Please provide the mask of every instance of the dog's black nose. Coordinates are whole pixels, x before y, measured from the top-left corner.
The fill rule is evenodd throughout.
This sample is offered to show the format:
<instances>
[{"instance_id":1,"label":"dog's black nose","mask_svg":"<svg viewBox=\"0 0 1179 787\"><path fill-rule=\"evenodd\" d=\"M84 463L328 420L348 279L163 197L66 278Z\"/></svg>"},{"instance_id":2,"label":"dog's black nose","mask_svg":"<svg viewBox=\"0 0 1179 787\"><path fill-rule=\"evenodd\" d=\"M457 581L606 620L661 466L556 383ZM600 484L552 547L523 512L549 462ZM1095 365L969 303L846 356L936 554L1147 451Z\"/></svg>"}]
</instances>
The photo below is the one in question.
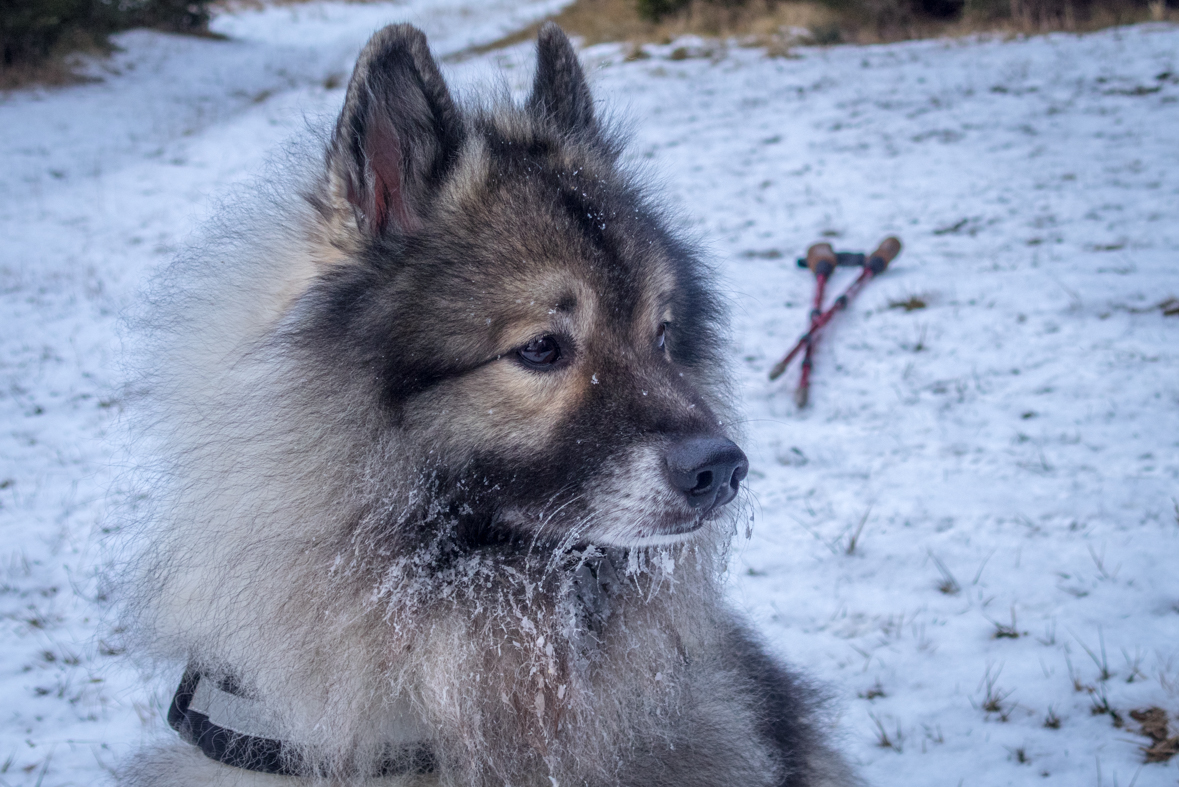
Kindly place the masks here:
<instances>
[{"instance_id":1,"label":"dog's black nose","mask_svg":"<svg viewBox=\"0 0 1179 787\"><path fill-rule=\"evenodd\" d=\"M678 441L670 446L666 454L666 461L672 485L685 494L689 505L707 511L726 504L735 497L741 481L748 473L748 460L739 447L730 440L710 437L695 437Z\"/></svg>"}]
</instances>

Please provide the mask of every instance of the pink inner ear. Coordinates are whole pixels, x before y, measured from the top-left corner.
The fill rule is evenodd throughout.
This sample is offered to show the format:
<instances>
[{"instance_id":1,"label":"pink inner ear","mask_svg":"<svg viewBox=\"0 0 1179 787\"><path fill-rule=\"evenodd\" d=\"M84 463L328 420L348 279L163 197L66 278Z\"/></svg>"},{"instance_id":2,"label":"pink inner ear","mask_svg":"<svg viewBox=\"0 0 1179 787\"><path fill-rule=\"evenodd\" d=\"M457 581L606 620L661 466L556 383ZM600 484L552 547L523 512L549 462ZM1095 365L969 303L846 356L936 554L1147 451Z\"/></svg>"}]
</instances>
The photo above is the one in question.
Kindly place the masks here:
<instances>
[{"instance_id":1,"label":"pink inner ear","mask_svg":"<svg viewBox=\"0 0 1179 787\"><path fill-rule=\"evenodd\" d=\"M387 118L373 118L369 126L366 137L365 152L371 177L371 195L365 210L375 234L383 233L391 219L396 230L411 232L419 228L419 222L407 203L404 185L405 165L401 142Z\"/></svg>"}]
</instances>

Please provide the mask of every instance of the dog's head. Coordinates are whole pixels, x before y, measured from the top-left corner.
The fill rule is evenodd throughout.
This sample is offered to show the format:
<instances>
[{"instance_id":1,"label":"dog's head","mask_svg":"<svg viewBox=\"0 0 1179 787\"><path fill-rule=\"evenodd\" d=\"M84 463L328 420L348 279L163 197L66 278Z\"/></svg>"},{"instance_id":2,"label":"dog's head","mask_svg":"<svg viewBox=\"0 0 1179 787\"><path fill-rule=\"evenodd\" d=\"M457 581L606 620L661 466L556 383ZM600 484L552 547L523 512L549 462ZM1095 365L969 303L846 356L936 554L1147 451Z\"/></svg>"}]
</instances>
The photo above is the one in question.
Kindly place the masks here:
<instances>
[{"instance_id":1,"label":"dog's head","mask_svg":"<svg viewBox=\"0 0 1179 787\"><path fill-rule=\"evenodd\" d=\"M540 32L535 83L525 107L461 108L453 99L419 30L393 25L375 35L359 58L328 152L324 187L316 204L340 254L298 306L300 340L343 380L360 385L386 430L396 431L403 472L427 475L477 534L628 547L681 541L719 517L747 473L747 459L727 435L721 307L715 290L693 249L675 236L617 163L619 147L599 122L586 81L567 37L551 23Z\"/></svg>"}]
</instances>

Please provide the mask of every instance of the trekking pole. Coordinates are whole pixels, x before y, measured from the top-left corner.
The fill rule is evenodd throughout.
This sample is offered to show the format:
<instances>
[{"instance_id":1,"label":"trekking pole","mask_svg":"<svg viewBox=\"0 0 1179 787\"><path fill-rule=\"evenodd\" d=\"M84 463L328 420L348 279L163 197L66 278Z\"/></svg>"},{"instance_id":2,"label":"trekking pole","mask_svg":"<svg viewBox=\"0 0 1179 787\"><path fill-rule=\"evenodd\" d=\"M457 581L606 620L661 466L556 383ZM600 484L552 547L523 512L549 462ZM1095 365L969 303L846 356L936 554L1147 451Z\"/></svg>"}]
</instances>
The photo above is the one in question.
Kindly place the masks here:
<instances>
[{"instance_id":1,"label":"trekking pole","mask_svg":"<svg viewBox=\"0 0 1179 787\"><path fill-rule=\"evenodd\" d=\"M895 237L890 236L883 241L867 259L859 276L833 303L831 307L821 314L787 354L771 370L768 377L772 380L777 379L785 370L789 364L821 328L827 324L837 312L845 309L850 301L869 280L883 272L901 250L901 242Z\"/></svg>"},{"instance_id":2,"label":"trekking pole","mask_svg":"<svg viewBox=\"0 0 1179 787\"><path fill-rule=\"evenodd\" d=\"M802 373L796 396L796 401L799 407L805 407L808 398L810 372L812 367L814 346L817 337L813 336L815 323L821 316L826 284L837 263L837 257L831 245L827 243L813 244L809 249L805 259L807 266L815 276L816 284L813 305L810 314L810 325L807 332L812 336L806 341L802 367Z\"/></svg>"},{"instance_id":3,"label":"trekking pole","mask_svg":"<svg viewBox=\"0 0 1179 787\"><path fill-rule=\"evenodd\" d=\"M817 342L817 335L805 344L805 349L801 366L801 373L798 387L795 393L795 399L797 407L801 408L805 408L808 402L809 396L809 380L813 362L813 355L815 343Z\"/></svg>"}]
</instances>

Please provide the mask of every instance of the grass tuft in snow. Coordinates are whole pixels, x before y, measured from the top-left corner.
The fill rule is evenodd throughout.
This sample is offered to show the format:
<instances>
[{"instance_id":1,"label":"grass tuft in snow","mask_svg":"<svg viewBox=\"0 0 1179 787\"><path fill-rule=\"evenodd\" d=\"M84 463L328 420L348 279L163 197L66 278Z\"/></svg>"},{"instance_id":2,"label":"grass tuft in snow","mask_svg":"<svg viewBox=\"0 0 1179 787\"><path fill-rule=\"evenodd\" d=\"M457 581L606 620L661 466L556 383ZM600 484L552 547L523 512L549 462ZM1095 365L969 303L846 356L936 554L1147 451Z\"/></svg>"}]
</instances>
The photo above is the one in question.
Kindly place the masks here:
<instances>
[{"instance_id":1,"label":"grass tuft in snow","mask_svg":"<svg viewBox=\"0 0 1179 787\"><path fill-rule=\"evenodd\" d=\"M877 698L886 697L887 695L883 687L879 678L877 678L872 686L857 694L861 698L870 701Z\"/></svg>"},{"instance_id":2,"label":"grass tuft in snow","mask_svg":"<svg viewBox=\"0 0 1179 787\"><path fill-rule=\"evenodd\" d=\"M1114 727L1121 729L1124 725L1124 720L1120 712L1112 706L1108 698L1106 685L1101 684L1092 692L1091 699L1091 715L1095 716L1104 715L1109 715Z\"/></svg>"},{"instance_id":3,"label":"grass tuft in snow","mask_svg":"<svg viewBox=\"0 0 1179 787\"><path fill-rule=\"evenodd\" d=\"M876 728L876 745L881 748L890 749L898 753L903 753L904 734L899 721L894 720L894 731L890 733L881 719L876 714L869 714Z\"/></svg>"},{"instance_id":4,"label":"grass tuft in snow","mask_svg":"<svg viewBox=\"0 0 1179 787\"><path fill-rule=\"evenodd\" d=\"M902 309L906 312L909 312L926 308L928 304L924 297L916 295L912 295L902 300L898 300L890 301L889 306L890 309Z\"/></svg>"},{"instance_id":5,"label":"grass tuft in snow","mask_svg":"<svg viewBox=\"0 0 1179 787\"><path fill-rule=\"evenodd\" d=\"M1011 616L1011 620L1010 624L1006 624L995 621L990 621L995 628L992 634L992 639L1017 639L1026 634L1028 632L1022 632L1018 630L1015 610L1013 606L1010 612Z\"/></svg>"},{"instance_id":6,"label":"grass tuft in snow","mask_svg":"<svg viewBox=\"0 0 1179 787\"><path fill-rule=\"evenodd\" d=\"M1107 658L1103 631L1099 626L1098 631L1098 637L1100 645L1100 657L1079 638L1074 635L1078 642L1090 658L1099 669L1099 680L1103 682L1107 681L1116 674L1110 670Z\"/></svg>"},{"instance_id":7,"label":"grass tuft in snow","mask_svg":"<svg viewBox=\"0 0 1179 787\"><path fill-rule=\"evenodd\" d=\"M993 666L988 666L983 680L984 696L981 704L981 708L985 714L997 714L1000 721L1004 722L1008 721L1016 706L1016 703L1006 703L1007 699L1012 695L1013 690L1004 691L996 686L997 679L1002 671L1002 666L992 672Z\"/></svg>"},{"instance_id":8,"label":"grass tuft in snow","mask_svg":"<svg viewBox=\"0 0 1179 787\"><path fill-rule=\"evenodd\" d=\"M941 578L936 587L942 594L951 596L956 595L961 591L961 587L954 576L940 559L930 551L928 554L940 573Z\"/></svg>"}]
</instances>

